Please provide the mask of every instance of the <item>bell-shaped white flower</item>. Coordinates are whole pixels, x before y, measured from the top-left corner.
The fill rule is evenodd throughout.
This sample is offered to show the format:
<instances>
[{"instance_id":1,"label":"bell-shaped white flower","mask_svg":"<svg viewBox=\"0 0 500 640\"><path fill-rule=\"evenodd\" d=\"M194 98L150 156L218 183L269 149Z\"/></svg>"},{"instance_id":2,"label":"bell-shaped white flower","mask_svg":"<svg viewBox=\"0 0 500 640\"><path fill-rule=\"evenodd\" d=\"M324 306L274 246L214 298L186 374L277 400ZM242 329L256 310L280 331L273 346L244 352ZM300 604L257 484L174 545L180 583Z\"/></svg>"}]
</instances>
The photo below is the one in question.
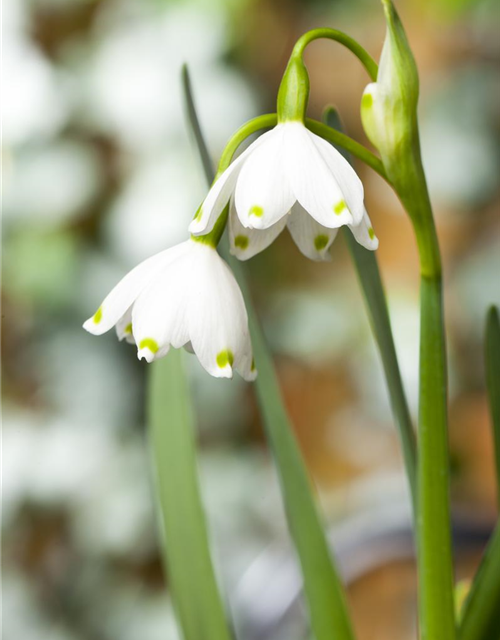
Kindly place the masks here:
<instances>
[{"instance_id":1,"label":"bell-shaped white flower","mask_svg":"<svg viewBox=\"0 0 500 640\"><path fill-rule=\"evenodd\" d=\"M338 228L329 228L321 225L315 220L297 203L292 208L289 214L267 229L246 229L241 223L236 213L233 201L230 208L229 228L230 252L240 260L247 260L267 248L286 227L301 252L308 258L318 261L325 261L330 259L329 249L338 233ZM365 209L361 222L357 225L348 225L357 242L369 250L376 250L379 243L374 231L368 214Z\"/></svg>"},{"instance_id":2,"label":"bell-shaped white flower","mask_svg":"<svg viewBox=\"0 0 500 640\"><path fill-rule=\"evenodd\" d=\"M209 233L229 200L233 202L241 225L248 229L269 229L282 221L296 203L300 204L316 223L329 229L336 229L343 225L357 225L362 221L364 213L364 193L362 183L351 166L331 144L310 131L299 121L285 121L260 137L223 172L213 185L190 227L191 234L197 235Z\"/></svg>"},{"instance_id":3,"label":"bell-shaped white flower","mask_svg":"<svg viewBox=\"0 0 500 640\"><path fill-rule=\"evenodd\" d=\"M256 376L248 327L248 319L242 294L231 270L213 247L191 239L151 257L130 271L107 296L95 314L84 323L84 329L98 336L115 326L118 337L137 344L139 358L150 362L167 354L170 347L178 348L183 347L195 353L203 367L213 376L231 378L234 367L245 380L253 380Z\"/></svg>"}]
</instances>

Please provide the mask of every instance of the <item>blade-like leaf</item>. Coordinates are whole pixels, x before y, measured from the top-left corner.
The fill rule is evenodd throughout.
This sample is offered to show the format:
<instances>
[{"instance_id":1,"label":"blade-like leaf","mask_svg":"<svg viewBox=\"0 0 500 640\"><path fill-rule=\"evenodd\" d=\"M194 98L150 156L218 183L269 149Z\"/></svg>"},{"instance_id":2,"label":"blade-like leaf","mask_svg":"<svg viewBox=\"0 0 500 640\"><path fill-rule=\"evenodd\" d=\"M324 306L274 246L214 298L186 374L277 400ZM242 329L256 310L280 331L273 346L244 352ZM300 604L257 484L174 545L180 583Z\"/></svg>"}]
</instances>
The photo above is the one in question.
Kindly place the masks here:
<instances>
[{"instance_id":1,"label":"blade-like leaf","mask_svg":"<svg viewBox=\"0 0 500 640\"><path fill-rule=\"evenodd\" d=\"M316 640L353 640L353 634L342 585L329 549L322 523L315 503L311 483L299 448L284 406L272 359L254 309L242 264L229 255L227 249L221 248L221 252L231 266L242 290L246 303L258 376L255 383L261 413L278 472L289 527L301 565L305 592L310 614L311 624ZM193 131L201 131L194 108L189 113ZM189 82L185 82L186 101L193 105ZM195 138L202 143L201 149L206 149L201 133ZM206 176L211 183L213 174Z\"/></svg>"},{"instance_id":2,"label":"blade-like leaf","mask_svg":"<svg viewBox=\"0 0 500 640\"><path fill-rule=\"evenodd\" d=\"M475 577L470 591L463 608L459 630L459 640L494 640L500 637L500 522L499 520L489 543L478 571Z\"/></svg>"},{"instance_id":3,"label":"blade-like leaf","mask_svg":"<svg viewBox=\"0 0 500 640\"><path fill-rule=\"evenodd\" d=\"M485 348L486 378L492 421L496 470L497 500L500 509L500 324L498 308L492 305L487 315Z\"/></svg>"},{"instance_id":4,"label":"blade-like leaf","mask_svg":"<svg viewBox=\"0 0 500 640\"><path fill-rule=\"evenodd\" d=\"M197 471L193 420L190 395L182 363L182 350L172 350L167 356L151 365L148 392L148 412L149 434L155 483L157 492L164 556L176 614L181 626L185 640L229 640L231 636L228 628L211 561L204 513L201 501Z\"/></svg>"},{"instance_id":5,"label":"blade-like leaf","mask_svg":"<svg viewBox=\"0 0 500 640\"><path fill-rule=\"evenodd\" d=\"M344 227L344 235L357 272L358 279L366 302L366 306L372 329L380 354L388 389L392 410L399 432L407 476L413 500L415 499L416 481L416 441L399 367L390 321L386 298L377 259L375 252L367 250L358 243L350 231ZM331 106L324 110L323 121L332 128L342 131L342 125L336 109ZM350 159L342 149L338 148L340 152Z\"/></svg>"}]
</instances>

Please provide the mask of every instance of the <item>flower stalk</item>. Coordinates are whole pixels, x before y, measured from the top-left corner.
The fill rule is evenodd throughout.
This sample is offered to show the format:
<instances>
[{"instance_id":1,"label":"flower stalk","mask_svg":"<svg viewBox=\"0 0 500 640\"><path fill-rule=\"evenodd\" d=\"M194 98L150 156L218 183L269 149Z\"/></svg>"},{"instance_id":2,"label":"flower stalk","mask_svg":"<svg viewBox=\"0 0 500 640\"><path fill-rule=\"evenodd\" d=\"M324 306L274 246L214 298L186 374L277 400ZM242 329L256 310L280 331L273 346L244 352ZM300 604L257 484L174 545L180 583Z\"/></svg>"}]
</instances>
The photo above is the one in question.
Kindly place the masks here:
<instances>
[{"instance_id":1,"label":"flower stalk","mask_svg":"<svg viewBox=\"0 0 500 640\"><path fill-rule=\"evenodd\" d=\"M387 24L387 34L382 54L377 82L367 86L363 97L361 109L363 123L367 135L379 151L388 177L410 218L414 229L419 253L421 281L420 288L420 318L419 427L417 481L417 536L419 591L420 628L422 640L453 640L456 636L453 594L453 571L449 495L449 462L447 412L447 370L443 303L441 258L433 214L421 158L417 116L418 78L415 62L400 20L390 0L383 0Z\"/></svg>"}]
</instances>

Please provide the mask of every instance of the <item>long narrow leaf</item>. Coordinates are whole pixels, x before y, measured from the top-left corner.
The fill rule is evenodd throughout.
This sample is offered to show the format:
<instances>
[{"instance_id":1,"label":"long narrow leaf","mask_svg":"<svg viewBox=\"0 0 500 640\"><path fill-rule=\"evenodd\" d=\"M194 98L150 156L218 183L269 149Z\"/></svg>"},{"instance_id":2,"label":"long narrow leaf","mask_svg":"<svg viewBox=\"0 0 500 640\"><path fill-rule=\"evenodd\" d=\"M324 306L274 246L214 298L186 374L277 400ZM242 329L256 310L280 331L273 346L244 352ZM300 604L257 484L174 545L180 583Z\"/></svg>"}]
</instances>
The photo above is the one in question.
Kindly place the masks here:
<instances>
[{"instance_id":1,"label":"long narrow leaf","mask_svg":"<svg viewBox=\"0 0 500 640\"><path fill-rule=\"evenodd\" d=\"M344 236L357 271L358 279L362 289L373 333L379 349L389 394L392 410L399 432L402 447L405 466L413 501L415 504L416 486L416 441L402 380L392 333L386 298L377 259L375 252L370 251L358 244L350 231L344 228ZM332 107L328 107L323 114L323 121L332 128L340 130L342 126L336 110ZM342 150L338 150L346 155Z\"/></svg>"},{"instance_id":2,"label":"long narrow leaf","mask_svg":"<svg viewBox=\"0 0 500 640\"><path fill-rule=\"evenodd\" d=\"M231 637L218 591L210 556L205 519L200 496L197 471L193 420L189 390L182 364L183 353L179 350L171 350L168 356L151 365L148 393L148 413L149 433L153 467L160 511L163 548L175 609L185 640L227 640Z\"/></svg>"},{"instance_id":3,"label":"long narrow leaf","mask_svg":"<svg viewBox=\"0 0 500 640\"><path fill-rule=\"evenodd\" d=\"M459 629L459 640L494 640L500 637L500 522L499 520L489 543L478 571L475 577L470 591L464 605L461 622Z\"/></svg>"},{"instance_id":4,"label":"long narrow leaf","mask_svg":"<svg viewBox=\"0 0 500 640\"><path fill-rule=\"evenodd\" d=\"M242 290L246 303L258 376L255 384L262 416L277 468L289 527L301 565L305 592L310 614L311 624L316 640L353 640L353 634L342 585L327 543L323 526L314 499L310 480L299 448L284 406L271 356L254 310L244 271L241 264L230 256L227 250L221 250L233 270ZM192 129L201 149L206 149L194 108L189 113ZM194 105L189 82L184 82L187 103ZM214 177L207 172L208 183Z\"/></svg>"},{"instance_id":5,"label":"long narrow leaf","mask_svg":"<svg viewBox=\"0 0 500 640\"><path fill-rule=\"evenodd\" d=\"M487 315L485 348L486 378L492 421L496 469L497 501L500 509L500 324L498 308L492 305Z\"/></svg>"}]
</instances>

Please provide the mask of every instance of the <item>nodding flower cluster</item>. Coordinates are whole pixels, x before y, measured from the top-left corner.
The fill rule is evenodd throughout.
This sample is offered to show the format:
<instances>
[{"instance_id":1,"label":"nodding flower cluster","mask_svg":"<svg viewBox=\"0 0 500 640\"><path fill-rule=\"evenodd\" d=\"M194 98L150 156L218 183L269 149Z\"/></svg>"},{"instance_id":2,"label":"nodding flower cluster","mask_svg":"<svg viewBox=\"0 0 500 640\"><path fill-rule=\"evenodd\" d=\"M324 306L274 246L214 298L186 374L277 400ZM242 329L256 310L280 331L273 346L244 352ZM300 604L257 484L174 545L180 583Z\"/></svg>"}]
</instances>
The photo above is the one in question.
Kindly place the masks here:
<instances>
[{"instance_id":1,"label":"nodding flower cluster","mask_svg":"<svg viewBox=\"0 0 500 640\"><path fill-rule=\"evenodd\" d=\"M311 131L305 114L309 95L309 78L302 60L303 51L309 42L321 37L338 40L358 56L374 80L367 88L362 103L362 118L367 133L382 155L389 154L388 148L394 129L400 136L397 113L408 111L407 103L414 100L415 92L406 87L408 74L400 73L403 67L413 68L399 45L402 36L388 19L388 31L383 53L381 86L376 81L376 64L354 40L334 30L320 29L308 32L297 41L280 85L273 128L259 137L234 160L234 151L251 134L270 124L259 125L259 117L242 127L231 139L222 155L215 180L189 227L189 239L142 262L123 278L105 299L95 314L84 323L84 329L98 336L114 326L119 339L136 344L139 358L150 362L167 354L170 346L194 352L207 372L216 377L232 377L234 367L245 380L254 380L257 374L253 358L246 309L241 291L230 268L216 251L226 224L229 230L230 252L241 260L247 260L268 247L286 226L301 252L312 260L322 261L330 259L329 250L341 226L347 226L360 244L370 251L378 248L378 241L365 207L363 185L353 168L330 142Z\"/></svg>"}]
</instances>

